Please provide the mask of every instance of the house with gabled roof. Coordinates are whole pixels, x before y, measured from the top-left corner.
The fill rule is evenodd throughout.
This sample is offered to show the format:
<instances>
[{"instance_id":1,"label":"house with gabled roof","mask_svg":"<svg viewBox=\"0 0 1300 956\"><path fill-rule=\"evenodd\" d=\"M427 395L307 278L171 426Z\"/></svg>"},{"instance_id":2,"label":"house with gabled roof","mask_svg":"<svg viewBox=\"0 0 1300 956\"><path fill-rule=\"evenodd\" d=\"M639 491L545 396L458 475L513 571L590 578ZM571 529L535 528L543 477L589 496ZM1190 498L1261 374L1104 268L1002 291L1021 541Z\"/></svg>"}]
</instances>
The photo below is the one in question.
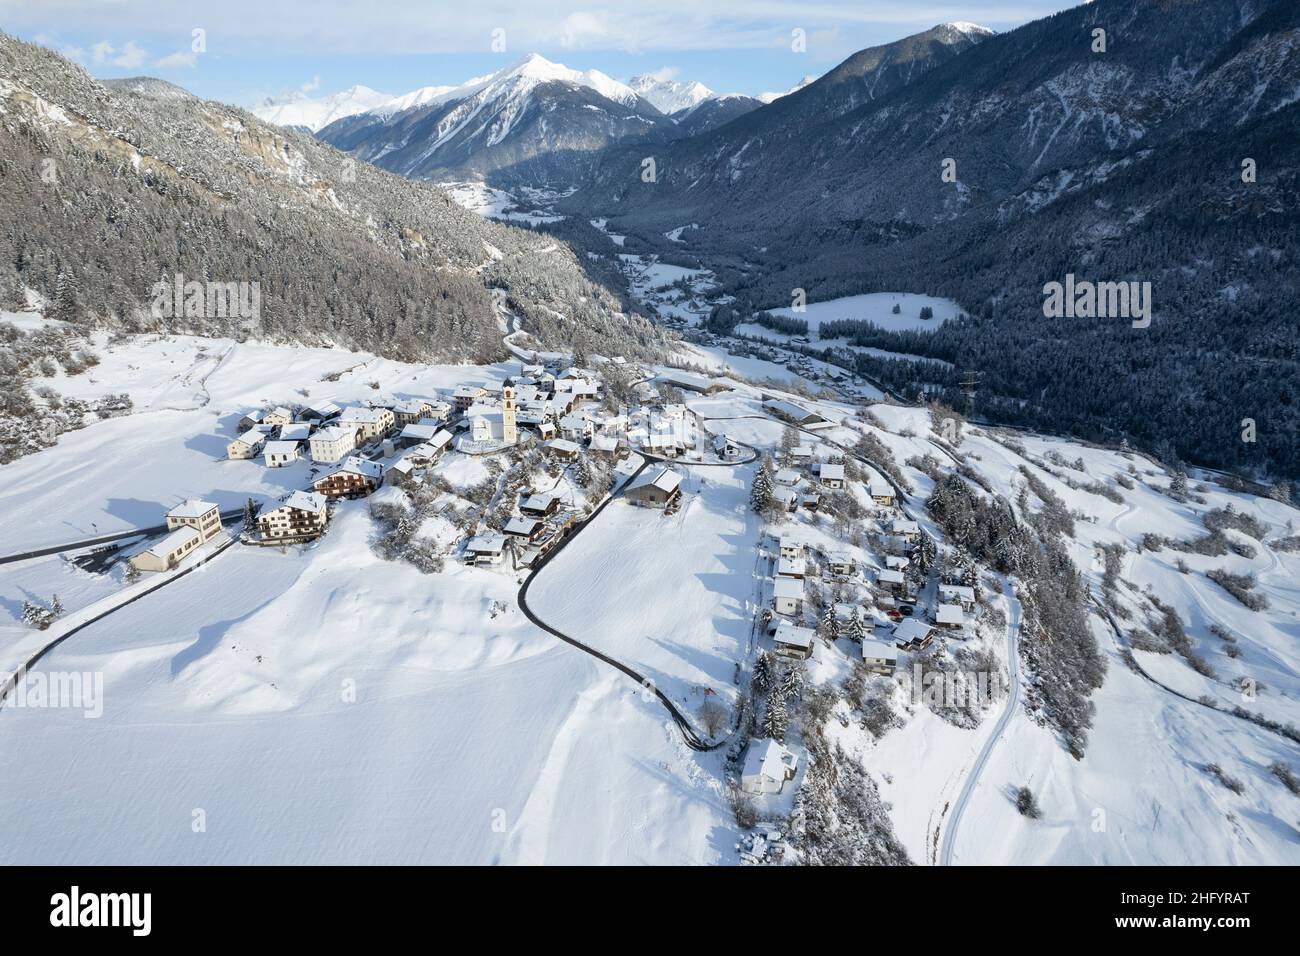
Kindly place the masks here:
<instances>
[{"instance_id":1,"label":"house with gabled roof","mask_svg":"<svg viewBox=\"0 0 1300 956\"><path fill-rule=\"evenodd\" d=\"M297 441L277 440L266 443L264 453L264 461L267 467L283 467L299 460L301 456L301 443Z\"/></svg>"},{"instance_id":2,"label":"house with gabled roof","mask_svg":"<svg viewBox=\"0 0 1300 956\"><path fill-rule=\"evenodd\" d=\"M648 507L665 507L680 497L681 476L670 469L659 467L649 467L625 489L624 495L631 503Z\"/></svg>"},{"instance_id":3,"label":"house with gabled roof","mask_svg":"<svg viewBox=\"0 0 1300 956\"><path fill-rule=\"evenodd\" d=\"M314 538L323 533L328 522L328 500L323 494L296 490L280 501L276 507L261 512L257 518L257 529L263 539L282 539L286 538L305 539Z\"/></svg>"},{"instance_id":4,"label":"house with gabled roof","mask_svg":"<svg viewBox=\"0 0 1300 956\"><path fill-rule=\"evenodd\" d=\"M383 481L384 468L381 464L356 456L349 456L338 467L315 480L312 485L315 491L330 498L345 498L352 499L366 496L381 486Z\"/></svg>"},{"instance_id":5,"label":"house with gabled roof","mask_svg":"<svg viewBox=\"0 0 1300 956\"><path fill-rule=\"evenodd\" d=\"M755 738L751 741L741 773L741 788L747 792L760 795L780 793L786 781L792 780L797 772L798 756L776 740Z\"/></svg>"},{"instance_id":6,"label":"house with gabled roof","mask_svg":"<svg viewBox=\"0 0 1300 956\"><path fill-rule=\"evenodd\" d=\"M780 620L773 636L775 651L778 655L794 659L809 659L813 653L815 631L810 628L798 626L786 620Z\"/></svg>"},{"instance_id":7,"label":"house with gabled roof","mask_svg":"<svg viewBox=\"0 0 1300 956\"><path fill-rule=\"evenodd\" d=\"M227 444L227 458L233 460L249 460L255 458L261 453L266 441L266 434L254 428L250 428Z\"/></svg>"}]
</instances>

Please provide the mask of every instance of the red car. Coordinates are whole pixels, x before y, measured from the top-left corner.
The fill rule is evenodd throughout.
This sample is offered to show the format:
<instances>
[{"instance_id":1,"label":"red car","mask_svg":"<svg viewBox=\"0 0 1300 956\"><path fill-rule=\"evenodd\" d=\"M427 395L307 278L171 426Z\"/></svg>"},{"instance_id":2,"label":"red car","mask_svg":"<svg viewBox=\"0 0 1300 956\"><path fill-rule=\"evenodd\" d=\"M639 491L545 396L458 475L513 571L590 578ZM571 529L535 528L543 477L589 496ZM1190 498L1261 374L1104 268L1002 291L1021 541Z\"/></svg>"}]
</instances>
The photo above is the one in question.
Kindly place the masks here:
<instances>
[{"instance_id":1,"label":"red car","mask_svg":"<svg viewBox=\"0 0 1300 956\"><path fill-rule=\"evenodd\" d=\"M887 616L892 620L896 622L900 621L903 615L897 610L891 610L887 612Z\"/></svg>"}]
</instances>

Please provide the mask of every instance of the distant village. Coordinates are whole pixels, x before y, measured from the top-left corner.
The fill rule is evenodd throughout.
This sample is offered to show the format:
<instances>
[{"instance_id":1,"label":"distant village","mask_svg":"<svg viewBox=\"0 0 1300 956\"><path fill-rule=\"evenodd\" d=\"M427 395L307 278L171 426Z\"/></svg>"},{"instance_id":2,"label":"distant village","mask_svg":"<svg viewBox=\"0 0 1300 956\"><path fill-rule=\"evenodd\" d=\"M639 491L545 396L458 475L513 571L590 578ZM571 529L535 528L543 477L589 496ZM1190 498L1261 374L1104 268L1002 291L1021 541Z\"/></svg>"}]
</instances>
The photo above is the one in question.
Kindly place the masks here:
<instances>
[{"instance_id":1,"label":"distant village","mask_svg":"<svg viewBox=\"0 0 1300 956\"><path fill-rule=\"evenodd\" d=\"M709 433L682 394L711 395L733 388L731 381L682 371L658 372L618 365L618 396L597 369L520 361L516 370L495 384L464 384L443 392L341 405L328 400L248 410L227 440L226 458L277 469L298 465L306 478L302 487L260 505L250 499L242 514L241 543L277 547L309 543L326 533L339 502L365 498L390 485L409 490L425 486L437 463L455 455L486 460L527 453L547 467L520 473L552 475L549 485L505 486L493 509L471 510L449 555L470 567L527 569L562 543L611 491L625 503L675 514L682 506L685 482L673 463L719 465L756 463L750 507L769 519L758 557L767 574L754 625L763 638L756 667L777 676L803 667L818 654L852 652L865 673L891 678L903 651L925 651L937 638L963 640L974 635L979 582L957 571L935 568L935 543L902 508L892 480L817 435L834 424L793 398L764 395L765 416L784 424L785 438L776 453L765 456L725 433ZM213 541L232 543L222 524L241 517L204 500L186 500L165 513L166 533L131 556L132 573L176 571ZM754 797L781 794L798 771L799 757L776 724L754 737L739 768L739 787ZM596 467L620 471L621 484L580 501L567 488L582 487L580 477ZM786 706L773 689L762 703L769 720Z\"/></svg>"},{"instance_id":2,"label":"distant village","mask_svg":"<svg viewBox=\"0 0 1300 956\"><path fill-rule=\"evenodd\" d=\"M494 456L522 447L536 449L559 466L574 466L583 457L612 464L634 451L654 460L733 461L742 455L740 447L725 436L708 436L682 401L664 401L661 393L679 397L681 389L709 393L729 387L719 381L685 372L654 376L636 368L623 371L622 377L637 376L632 392L636 402L615 404L606 397L602 376L592 369L520 362L518 372L493 385L461 385L442 395L371 400L346 406L327 401L252 410L243 415L226 446L227 460L260 462L266 468L283 468L302 462L310 464L310 483L274 502L245 508L241 540L246 544L279 546L309 542L326 532L335 502L366 497L384 486L416 481L445 455ZM463 539L459 555L467 564L500 565L511 555L524 566L564 537L579 516L557 491L532 488L519 496L514 513L499 531L484 529ZM190 500L164 514L169 533L130 558L136 571L173 570L195 550L223 531L216 503ZM648 470L621 491L629 502L673 511L680 493L681 476L667 467Z\"/></svg>"}]
</instances>

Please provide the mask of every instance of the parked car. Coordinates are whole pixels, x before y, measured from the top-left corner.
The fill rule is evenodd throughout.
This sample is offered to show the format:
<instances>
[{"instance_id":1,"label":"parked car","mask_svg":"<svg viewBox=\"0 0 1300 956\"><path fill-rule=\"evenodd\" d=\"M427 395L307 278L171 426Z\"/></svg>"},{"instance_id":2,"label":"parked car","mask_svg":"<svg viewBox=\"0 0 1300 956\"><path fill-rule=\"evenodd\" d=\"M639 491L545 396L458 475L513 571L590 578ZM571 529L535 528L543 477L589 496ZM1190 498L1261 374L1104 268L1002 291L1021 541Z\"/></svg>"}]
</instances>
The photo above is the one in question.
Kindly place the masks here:
<instances>
[{"instance_id":1,"label":"parked car","mask_svg":"<svg viewBox=\"0 0 1300 956\"><path fill-rule=\"evenodd\" d=\"M887 615L892 621L897 622L901 620L903 615L897 610L891 610L887 612Z\"/></svg>"},{"instance_id":2,"label":"parked car","mask_svg":"<svg viewBox=\"0 0 1300 956\"><path fill-rule=\"evenodd\" d=\"M912 605L905 605L900 606L899 610L900 610L903 616L907 616L909 617L913 615L915 611L915 607Z\"/></svg>"}]
</instances>

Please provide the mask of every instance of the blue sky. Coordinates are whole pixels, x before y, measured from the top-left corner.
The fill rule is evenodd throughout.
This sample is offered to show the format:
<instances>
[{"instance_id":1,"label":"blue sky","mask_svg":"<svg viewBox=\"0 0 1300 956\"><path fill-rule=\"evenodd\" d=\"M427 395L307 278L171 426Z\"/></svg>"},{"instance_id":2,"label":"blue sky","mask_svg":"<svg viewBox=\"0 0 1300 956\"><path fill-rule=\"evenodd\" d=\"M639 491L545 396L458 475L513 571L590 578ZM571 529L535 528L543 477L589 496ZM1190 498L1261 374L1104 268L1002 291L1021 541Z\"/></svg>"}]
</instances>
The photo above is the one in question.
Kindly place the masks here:
<instances>
[{"instance_id":1,"label":"blue sky","mask_svg":"<svg viewBox=\"0 0 1300 956\"><path fill-rule=\"evenodd\" d=\"M202 96L249 107L264 97L298 89L321 96L359 83L394 95L427 85L452 85L501 68L532 51L576 69L598 69L620 79L646 71L699 80L721 92L784 91L805 75L822 73L855 51L915 33L941 22L968 21L1002 31L1077 4L1077 0L975 0L941 3L914 0L791 2L784 0L625 0L607 4L542 0L367 0L215 0L0 0L0 28L73 57L98 78L148 74L171 80ZM795 28L806 35L806 53L790 49ZM493 33L504 40L505 51L492 50Z\"/></svg>"}]
</instances>

